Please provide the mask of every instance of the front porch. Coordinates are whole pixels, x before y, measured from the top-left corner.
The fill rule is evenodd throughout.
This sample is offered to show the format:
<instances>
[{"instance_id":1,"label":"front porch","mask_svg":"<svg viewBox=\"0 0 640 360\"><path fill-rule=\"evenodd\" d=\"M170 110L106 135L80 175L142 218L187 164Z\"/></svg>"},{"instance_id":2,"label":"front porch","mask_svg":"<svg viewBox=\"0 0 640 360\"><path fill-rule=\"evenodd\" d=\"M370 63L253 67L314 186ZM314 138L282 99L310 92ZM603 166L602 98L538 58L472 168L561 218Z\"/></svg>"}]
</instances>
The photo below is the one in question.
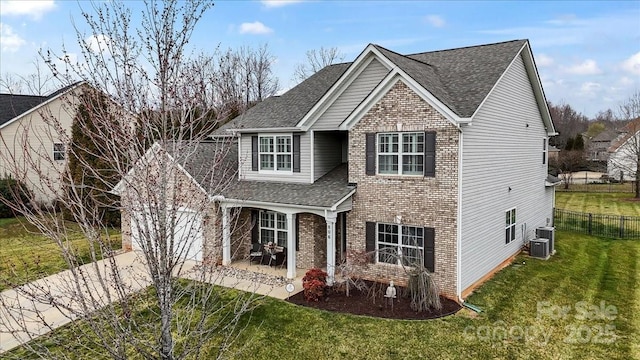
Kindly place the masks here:
<instances>
[{"instance_id":1,"label":"front porch","mask_svg":"<svg viewBox=\"0 0 640 360\"><path fill-rule=\"evenodd\" d=\"M239 261L249 266L249 256L255 243L260 244L256 250L270 243L279 248L281 257L276 263L285 263L287 279L297 279L298 269L305 271L310 268L326 268L329 284L333 282L336 266L343 258L346 247L346 212L352 209L352 196L355 192L355 187L347 184L347 167L343 164L312 184L302 184L271 182L239 181L227 194L218 198L222 229L222 265L231 265ZM260 267L252 269L265 269Z\"/></svg>"}]
</instances>

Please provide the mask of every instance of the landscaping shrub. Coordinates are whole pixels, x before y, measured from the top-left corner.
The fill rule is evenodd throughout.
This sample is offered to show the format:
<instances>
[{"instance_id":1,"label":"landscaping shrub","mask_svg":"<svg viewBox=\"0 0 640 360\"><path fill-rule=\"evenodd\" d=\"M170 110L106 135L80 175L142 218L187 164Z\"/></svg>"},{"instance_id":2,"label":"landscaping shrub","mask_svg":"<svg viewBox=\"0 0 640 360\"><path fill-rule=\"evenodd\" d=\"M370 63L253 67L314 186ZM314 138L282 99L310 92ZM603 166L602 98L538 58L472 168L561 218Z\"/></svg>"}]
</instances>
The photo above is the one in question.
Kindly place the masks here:
<instances>
[{"instance_id":1,"label":"landscaping shrub","mask_svg":"<svg viewBox=\"0 0 640 360\"><path fill-rule=\"evenodd\" d=\"M15 203L19 203L17 202L28 204L31 198L30 192L26 186L21 182L10 177L0 178L0 218L11 218L15 216L13 209L5 202Z\"/></svg>"},{"instance_id":2,"label":"landscaping shrub","mask_svg":"<svg viewBox=\"0 0 640 360\"><path fill-rule=\"evenodd\" d=\"M306 272L302 280L303 282L304 295L305 299L309 302L313 301L317 302L324 297L326 286L327 288L326 281L327 273L320 269L316 268L312 268Z\"/></svg>"},{"instance_id":3,"label":"landscaping shrub","mask_svg":"<svg viewBox=\"0 0 640 360\"><path fill-rule=\"evenodd\" d=\"M407 291L411 301L411 307L414 311L419 312L426 311L432 309L440 310L442 306L439 295L439 290L429 271L422 266L417 266L408 272L409 276Z\"/></svg>"}]
</instances>

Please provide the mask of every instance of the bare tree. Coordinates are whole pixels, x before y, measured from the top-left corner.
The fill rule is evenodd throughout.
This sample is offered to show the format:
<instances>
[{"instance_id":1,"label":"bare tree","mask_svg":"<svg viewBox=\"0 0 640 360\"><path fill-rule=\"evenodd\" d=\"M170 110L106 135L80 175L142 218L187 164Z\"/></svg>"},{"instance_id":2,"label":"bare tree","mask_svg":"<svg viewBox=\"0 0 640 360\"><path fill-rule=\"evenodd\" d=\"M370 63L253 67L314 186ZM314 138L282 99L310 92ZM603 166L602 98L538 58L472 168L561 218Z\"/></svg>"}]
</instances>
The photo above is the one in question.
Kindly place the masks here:
<instances>
[{"instance_id":1,"label":"bare tree","mask_svg":"<svg viewBox=\"0 0 640 360\"><path fill-rule=\"evenodd\" d=\"M82 60L74 64L64 51L60 57L48 51L48 63L56 77L70 84L80 79L84 81L64 98L66 112L82 108L92 110L75 118L77 131L86 136L93 146L71 145L66 152L79 161L82 173L73 173L47 152L40 151L46 142L57 141L69 144L71 137L59 115L53 112L41 114L51 132L34 138L35 124L25 124L14 139L1 139L3 160L10 165L11 173L39 194L56 194L56 207L34 206L38 200L32 196L27 202L15 202L13 196L1 200L25 215L26 219L57 245L69 268L61 284L37 282L14 289L15 299L0 297L4 328L10 333L1 335L31 339L56 325L41 312L44 305L58 309L61 318L72 321L62 335L52 333L47 343L57 343L66 353L52 353L45 343L29 342L24 346L43 358L76 358L76 348L122 360L134 353L146 359L178 359L201 356L206 346L209 358L222 358L238 335L240 317L252 308L253 295L225 296L225 290L208 285L216 280L211 262L195 267L185 259L200 251L191 240L206 232L208 245L202 251L204 260L213 259L220 250L222 228L216 224L219 209L211 202L209 194L219 193L234 176L235 167L229 166L228 151L234 147L225 140L206 142L205 138L216 125L215 118L207 127L194 131L193 124L206 115L199 110L211 100L193 89L208 89L209 78L194 76L194 66L206 73L207 60L189 58L187 44L199 21L212 4L206 0L145 2L140 24L133 24L130 11L122 1L107 2L82 11L90 30L90 37L78 30L78 42L82 51ZM123 215L123 237L135 237L135 245L139 248L144 270L135 277L112 256L113 232L102 225L100 209L116 207ZM90 248L92 261L83 266L69 240L75 236L78 228ZM111 189L121 198L118 203L101 196L103 189ZM70 226L57 208L63 208L76 225ZM103 168L96 168L87 158L96 158ZM211 95L212 103L222 106L217 95ZM62 67L55 63L54 58L66 59ZM220 76L232 76L234 68L230 68ZM188 169L197 185L181 169ZM37 332L27 325L37 322ZM195 281L179 280L186 275ZM97 262L101 257L105 259L104 266ZM219 119L224 112L215 111Z\"/></svg>"},{"instance_id":2,"label":"bare tree","mask_svg":"<svg viewBox=\"0 0 640 360\"><path fill-rule=\"evenodd\" d=\"M640 91L635 91L624 103L620 105L619 112L620 119L628 121L627 125L623 128L623 134L616 141L610 150L612 152L609 158L608 165L608 172L610 176L624 180L627 175L634 180L635 197L640 199Z\"/></svg>"},{"instance_id":3,"label":"bare tree","mask_svg":"<svg viewBox=\"0 0 640 360\"><path fill-rule=\"evenodd\" d=\"M559 148L564 148L568 139L573 138L577 135L587 130L588 125L588 121L586 117L572 108L569 104L563 103L555 105L548 101L549 110L556 129L560 135L550 138L551 144Z\"/></svg>"},{"instance_id":4,"label":"bare tree","mask_svg":"<svg viewBox=\"0 0 640 360\"><path fill-rule=\"evenodd\" d=\"M35 70L31 74L24 76L16 74L7 73L0 77L0 91L15 94L44 96L54 90L55 85L54 77L47 66L45 66L39 59L32 62Z\"/></svg>"},{"instance_id":5,"label":"bare tree","mask_svg":"<svg viewBox=\"0 0 640 360\"><path fill-rule=\"evenodd\" d=\"M570 185L573 181L574 173L582 169L585 164L584 151L580 150L561 150L557 157L558 158L549 159L549 164L550 168L557 172L559 177L563 181L565 189L569 189Z\"/></svg>"},{"instance_id":6,"label":"bare tree","mask_svg":"<svg viewBox=\"0 0 640 360\"><path fill-rule=\"evenodd\" d=\"M318 71L325 67L344 60L344 55L336 47L326 48L322 47L319 49L314 49L306 51L306 62L296 65L293 76L293 80L296 82L301 82Z\"/></svg>"}]
</instances>

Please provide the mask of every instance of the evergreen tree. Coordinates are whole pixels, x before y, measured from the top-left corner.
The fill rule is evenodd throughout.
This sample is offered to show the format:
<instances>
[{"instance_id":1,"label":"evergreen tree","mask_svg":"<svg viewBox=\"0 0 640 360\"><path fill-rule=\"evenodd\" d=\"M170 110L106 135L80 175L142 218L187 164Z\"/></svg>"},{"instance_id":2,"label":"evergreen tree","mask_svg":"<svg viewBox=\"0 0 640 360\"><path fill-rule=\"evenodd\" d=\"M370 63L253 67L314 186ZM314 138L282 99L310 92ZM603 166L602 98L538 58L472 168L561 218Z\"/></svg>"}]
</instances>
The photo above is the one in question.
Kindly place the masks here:
<instances>
[{"instance_id":1,"label":"evergreen tree","mask_svg":"<svg viewBox=\"0 0 640 360\"><path fill-rule=\"evenodd\" d=\"M571 138L568 138L565 145L564 150L570 151L573 150L574 146L574 139L570 137Z\"/></svg>"},{"instance_id":2,"label":"evergreen tree","mask_svg":"<svg viewBox=\"0 0 640 360\"><path fill-rule=\"evenodd\" d=\"M110 111L109 101L105 95L87 86L81 95L76 115L72 125L72 137L70 145L68 165L71 178L67 185L66 191L74 191L80 194L84 201L86 208L94 210L93 222L118 228L120 225L119 198L109 192L119 180L116 172L112 167L110 160L105 157L102 151L105 147L100 144L100 137L95 135L101 133L100 127L104 128L111 125L105 123L99 124L95 119L107 120L113 122L118 121L112 116L103 116ZM101 140L106 141L103 137Z\"/></svg>"},{"instance_id":3,"label":"evergreen tree","mask_svg":"<svg viewBox=\"0 0 640 360\"><path fill-rule=\"evenodd\" d=\"M573 142L573 150L582 151L584 150L584 140L581 134L577 134Z\"/></svg>"}]
</instances>

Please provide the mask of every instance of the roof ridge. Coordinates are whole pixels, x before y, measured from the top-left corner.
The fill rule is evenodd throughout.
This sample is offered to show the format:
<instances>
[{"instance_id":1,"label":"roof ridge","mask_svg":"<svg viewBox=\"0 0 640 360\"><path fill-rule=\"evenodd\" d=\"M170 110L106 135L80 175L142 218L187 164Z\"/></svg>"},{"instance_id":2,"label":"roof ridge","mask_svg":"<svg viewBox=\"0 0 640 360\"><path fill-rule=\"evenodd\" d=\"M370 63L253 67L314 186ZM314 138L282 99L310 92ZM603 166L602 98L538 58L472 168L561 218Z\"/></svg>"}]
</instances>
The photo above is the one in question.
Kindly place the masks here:
<instances>
[{"instance_id":1,"label":"roof ridge","mask_svg":"<svg viewBox=\"0 0 640 360\"><path fill-rule=\"evenodd\" d=\"M472 45L466 46L447 49L436 50L407 54L402 56L408 57L425 54L443 52L454 51L458 50L474 48L478 48L497 45L510 43L524 41L528 41L528 39L516 39L512 40L504 41L494 43L486 44Z\"/></svg>"},{"instance_id":2,"label":"roof ridge","mask_svg":"<svg viewBox=\"0 0 640 360\"><path fill-rule=\"evenodd\" d=\"M36 98L41 98L46 99L47 97L48 96L38 95L22 94L4 93L0 93L0 95L11 96L29 97Z\"/></svg>"},{"instance_id":3,"label":"roof ridge","mask_svg":"<svg viewBox=\"0 0 640 360\"><path fill-rule=\"evenodd\" d=\"M376 44L371 44L375 47L380 48L387 51L402 57L413 61L418 62L422 64L427 65L436 69L435 65L433 65L423 61L409 57L409 55L405 55Z\"/></svg>"}]
</instances>

